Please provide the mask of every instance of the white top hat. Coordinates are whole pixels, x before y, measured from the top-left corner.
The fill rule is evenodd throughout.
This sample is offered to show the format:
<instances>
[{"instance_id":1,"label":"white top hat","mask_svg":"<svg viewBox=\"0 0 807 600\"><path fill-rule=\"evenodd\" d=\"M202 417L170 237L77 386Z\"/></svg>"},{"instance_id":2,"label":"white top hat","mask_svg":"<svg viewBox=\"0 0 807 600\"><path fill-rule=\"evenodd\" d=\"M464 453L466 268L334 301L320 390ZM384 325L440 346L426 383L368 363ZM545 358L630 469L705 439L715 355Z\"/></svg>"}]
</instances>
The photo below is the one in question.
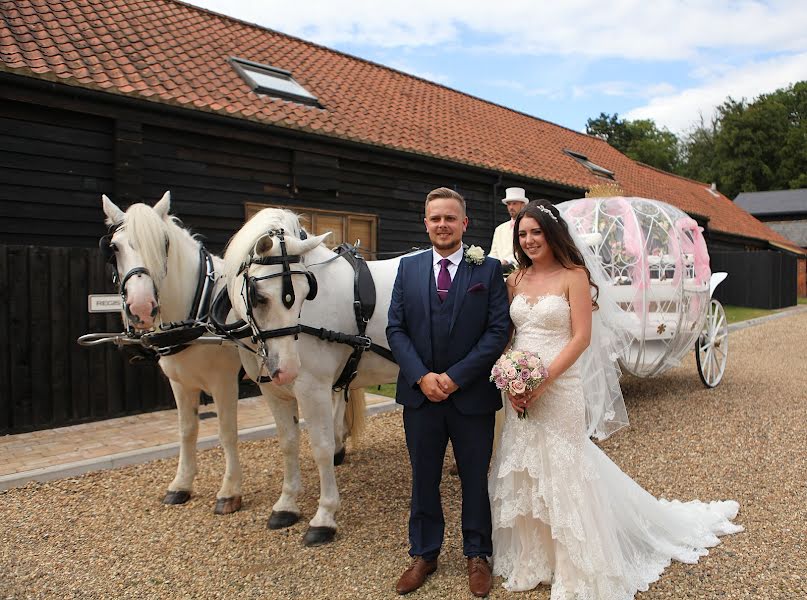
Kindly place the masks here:
<instances>
[{"instance_id":1,"label":"white top hat","mask_svg":"<svg viewBox=\"0 0 807 600\"><path fill-rule=\"evenodd\" d=\"M509 202L516 201L526 203L530 202L525 195L525 189L516 187L506 188L506 197L501 200L502 204L507 204Z\"/></svg>"}]
</instances>

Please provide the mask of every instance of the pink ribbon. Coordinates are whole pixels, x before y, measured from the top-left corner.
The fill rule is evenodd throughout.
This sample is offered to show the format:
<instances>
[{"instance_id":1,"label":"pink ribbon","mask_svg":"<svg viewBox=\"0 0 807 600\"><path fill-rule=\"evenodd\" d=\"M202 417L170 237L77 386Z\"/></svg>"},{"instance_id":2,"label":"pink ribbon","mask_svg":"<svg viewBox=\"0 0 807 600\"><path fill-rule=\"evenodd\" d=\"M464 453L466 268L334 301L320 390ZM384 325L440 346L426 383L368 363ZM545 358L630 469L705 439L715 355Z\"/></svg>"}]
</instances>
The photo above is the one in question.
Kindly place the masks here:
<instances>
[{"instance_id":1,"label":"pink ribbon","mask_svg":"<svg viewBox=\"0 0 807 600\"><path fill-rule=\"evenodd\" d=\"M689 217L682 217L676 221L675 226L680 235L678 236L680 241L680 253L693 254L696 285L701 285L708 281L711 275L708 251L702 232L703 228L699 226L695 220ZM676 277L678 277L678 271L676 271ZM691 236L686 234L690 232Z\"/></svg>"}]
</instances>

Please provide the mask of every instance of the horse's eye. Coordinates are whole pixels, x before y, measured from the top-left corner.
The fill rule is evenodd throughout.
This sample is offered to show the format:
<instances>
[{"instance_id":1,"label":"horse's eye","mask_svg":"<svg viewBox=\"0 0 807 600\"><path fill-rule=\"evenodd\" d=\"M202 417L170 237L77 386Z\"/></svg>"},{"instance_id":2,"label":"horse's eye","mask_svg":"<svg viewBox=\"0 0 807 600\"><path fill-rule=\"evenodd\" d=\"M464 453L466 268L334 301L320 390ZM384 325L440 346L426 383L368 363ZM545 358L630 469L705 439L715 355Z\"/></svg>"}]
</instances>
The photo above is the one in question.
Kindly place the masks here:
<instances>
[{"instance_id":1,"label":"horse's eye","mask_svg":"<svg viewBox=\"0 0 807 600\"><path fill-rule=\"evenodd\" d=\"M264 306L269 304L269 298L268 298L264 296L257 295L255 299L256 300L256 304Z\"/></svg>"}]
</instances>

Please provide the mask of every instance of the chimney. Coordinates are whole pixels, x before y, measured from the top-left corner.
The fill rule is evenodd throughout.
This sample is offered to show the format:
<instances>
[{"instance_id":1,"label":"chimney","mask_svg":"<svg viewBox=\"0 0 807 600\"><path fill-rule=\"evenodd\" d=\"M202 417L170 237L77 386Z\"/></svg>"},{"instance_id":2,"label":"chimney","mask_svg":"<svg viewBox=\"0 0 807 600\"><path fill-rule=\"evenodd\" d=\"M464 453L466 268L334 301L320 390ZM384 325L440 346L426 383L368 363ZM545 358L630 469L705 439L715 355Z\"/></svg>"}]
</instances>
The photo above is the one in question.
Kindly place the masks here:
<instances>
[{"instance_id":1,"label":"chimney","mask_svg":"<svg viewBox=\"0 0 807 600\"><path fill-rule=\"evenodd\" d=\"M717 190L716 182L712 182L710 188L712 192L716 192Z\"/></svg>"}]
</instances>

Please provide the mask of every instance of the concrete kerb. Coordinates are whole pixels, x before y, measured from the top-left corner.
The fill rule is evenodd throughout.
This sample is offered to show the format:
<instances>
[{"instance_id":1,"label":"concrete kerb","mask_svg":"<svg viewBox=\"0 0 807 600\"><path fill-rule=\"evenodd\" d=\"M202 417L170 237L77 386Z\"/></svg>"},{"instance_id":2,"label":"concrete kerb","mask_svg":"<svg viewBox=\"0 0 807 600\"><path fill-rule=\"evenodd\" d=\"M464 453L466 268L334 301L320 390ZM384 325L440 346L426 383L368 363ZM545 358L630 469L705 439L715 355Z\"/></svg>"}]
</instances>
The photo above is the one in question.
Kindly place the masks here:
<instances>
[{"instance_id":1,"label":"concrete kerb","mask_svg":"<svg viewBox=\"0 0 807 600\"><path fill-rule=\"evenodd\" d=\"M68 463L0 476L0 491L22 486L32 481L43 482L77 476L88 472L118 468L164 458L170 458L179 454L179 442L166 444L119 453ZM276 426L272 424L239 430L239 441L252 441L276 436ZM366 407L368 416L392 411L399 408L394 399L386 399ZM218 435L200 438L197 443L197 450L206 450L219 445ZM305 429L305 420L301 419L300 424Z\"/></svg>"},{"instance_id":2,"label":"concrete kerb","mask_svg":"<svg viewBox=\"0 0 807 600\"><path fill-rule=\"evenodd\" d=\"M179 444L175 442L158 446L114 454L86 460L0 476L0 491L21 486L33 481L43 482L80 475L92 471L111 469L179 455ZM776 313L731 324L728 328L730 333L764 323L768 321L807 312L807 306L799 305ZM239 430L239 441L251 441L263 439L276 435L276 428L274 424ZM391 411L400 408L392 398L369 406L366 411L368 416ZM218 436L210 436L199 439L197 446L200 451L218 446ZM301 420L301 425L305 428L305 421Z\"/></svg>"},{"instance_id":3,"label":"concrete kerb","mask_svg":"<svg viewBox=\"0 0 807 600\"><path fill-rule=\"evenodd\" d=\"M768 321L790 316L804 312L807 312L807 305L797 305L797 306L787 308L773 314L767 315L738 322L729 325L728 329L730 333L739 330L764 323Z\"/></svg>"}]
</instances>

